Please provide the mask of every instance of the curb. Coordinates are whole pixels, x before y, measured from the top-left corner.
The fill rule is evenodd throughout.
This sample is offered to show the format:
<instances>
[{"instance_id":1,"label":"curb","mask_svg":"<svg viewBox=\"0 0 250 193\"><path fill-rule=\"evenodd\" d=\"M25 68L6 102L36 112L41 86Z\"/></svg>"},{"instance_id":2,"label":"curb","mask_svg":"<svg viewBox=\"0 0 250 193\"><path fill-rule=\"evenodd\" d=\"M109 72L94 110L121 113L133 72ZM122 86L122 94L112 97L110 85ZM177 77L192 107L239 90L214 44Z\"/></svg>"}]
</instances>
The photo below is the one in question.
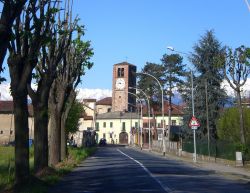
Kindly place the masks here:
<instances>
[{"instance_id":1,"label":"curb","mask_svg":"<svg viewBox=\"0 0 250 193\"><path fill-rule=\"evenodd\" d=\"M245 169L247 168L241 167L239 168L234 166L211 162L203 161L198 160L195 164L191 159L185 157L173 155L174 154L169 154L167 151L165 155L162 155L164 154L152 150L146 149L141 149L137 147L127 146L129 148L133 149L137 151L141 151L158 156L172 160L175 160L183 162L186 164L202 169L213 171L217 174L221 175L226 178L233 180L238 180L250 183L250 170Z\"/></svg>"}]
</instances>

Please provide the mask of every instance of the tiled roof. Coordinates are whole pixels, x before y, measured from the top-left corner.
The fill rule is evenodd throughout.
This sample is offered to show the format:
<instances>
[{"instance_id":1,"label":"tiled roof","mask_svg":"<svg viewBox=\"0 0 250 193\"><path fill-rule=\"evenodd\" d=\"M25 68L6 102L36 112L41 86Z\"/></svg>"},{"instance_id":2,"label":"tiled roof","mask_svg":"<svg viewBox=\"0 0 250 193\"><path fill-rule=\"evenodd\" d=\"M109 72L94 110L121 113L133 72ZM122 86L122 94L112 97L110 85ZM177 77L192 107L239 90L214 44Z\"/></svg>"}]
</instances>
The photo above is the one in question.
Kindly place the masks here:
<instances>
[{"instance_id":1,"label":"tiled roof","mask_svg":"<svg viewBox=\"0 0 250 193\"><path fill-rule=\"evenodd\" d=\"M102 99L98 101L97 101L96 105L110 105L111 107L112 103L112 97L107 97Z\"/></svg>"},{"instance_id":2,"label":"tiled roof","mask_svg":"<svg viewBox=\"0 0 250 193\"><path fill-rule=\"evenodd\" d=\"M13 101L0 101L0 112L3 113L12 113L13 111Z\"/></svg>"},{"instance_id":3,"label":"tiled roof","mask_svg":"<svg viewBox=\"0 0 250 193\"><path fill-rule=\"evenodd\" d=\"M9 114L13 113L14 109L13 108L13 101L0 101L0 114ZM30 116L33 116L33 108L32 104L28 104L28 111Z\"/></svg>"},{"instance_id":4,"label":"tiled roof","mask_svg":"<svg viewBox=\"0 0 250 193\"><path fill-rule=\"evenodd\" d=\"M96 102L96 99L83 99L83 102Z\"/></svg>"},{"instance_id":5,"label":"tiled roof","mask_svg":"<svg viewBox=\"0 0 250 193\"><path fill-rule=\"evenodd\" d=\"M122 63L113 64L116 65L125 65L136 66L127 62L120 62Z\"/></svg>"},{"instance_id":6,"label":"tiled roof","mask_svg":"<svg viewBox=\"0 0 250 193\"><path fill-rule=\"evenodd\" d=\"M176 105L172 103L172 109L171 113L172 115L181 116L184 114L183 111L183 107L178 105ZM159 106L155 106L153 107L154 111L153 114L156 115L161 115L162 113L161 105ZM165 100L164 107L164 115L168 115L169 109L169 103L166 101ZM148 114L148 110L147 105L144 105L143 108L143 114L146 115Z\"/></svg>"},{"instance_id":7,"label":"tiled roof","mask_svg":"<svg viewBox=\"0 0 250 193\"><path fill-rule=\"evenodd\" d=\"M133 113L127 112L120 112L116 111L118 112L110 112L101 114L97 114L96 120L97 119L132 119L130 118L134 119L138 119L138 113L131 112Z\"/></svg>"},{"instance_id":8,"label":"tiled roof","mask_svg":"<svg viewBox=\"0 0 250 193\"><path fill-rule=\"evenodd\" d=\"M93 120L93 116L90 116L84 115L84 120Z\"/></svg>"}]
</instances>

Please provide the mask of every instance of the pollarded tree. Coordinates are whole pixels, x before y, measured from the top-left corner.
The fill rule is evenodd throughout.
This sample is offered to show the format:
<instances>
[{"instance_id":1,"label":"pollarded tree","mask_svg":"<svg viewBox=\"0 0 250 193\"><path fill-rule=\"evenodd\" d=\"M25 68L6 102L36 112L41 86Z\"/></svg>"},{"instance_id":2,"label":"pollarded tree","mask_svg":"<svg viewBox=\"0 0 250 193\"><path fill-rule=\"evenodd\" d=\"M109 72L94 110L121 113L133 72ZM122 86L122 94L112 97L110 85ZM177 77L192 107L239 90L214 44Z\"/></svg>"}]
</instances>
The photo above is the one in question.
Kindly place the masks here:
<instances>
[{"instance_id":1,"label":"pollarded tree","mask_svg":"<svg viewBox=\"0 0 250 193\"><path fill-rule=\"evenodd\" d=\"M0 3L2 3L3 4L2 11L0 11L0 38L0 74L3 70L2 65L6 54L9 43L9 42L11 39L12 30L13 24L16 18L19 17L23 9L23 7L27 1L28 0L17 0L19 1L13 0L1 0Z\"/></svg>"},{"instance_id":2,"label":"pollarded tree","mask_svg":"<svg viewBox=\"0 0 250 193\"><path fill-rule=\"evenodd\" d=\"M50 89L53 82L56 77L58 66L61 62L64 55L70 45L71 41L71 37L76 25L77 21L71 22L70 13L66 6L65 11L67 13L63 14L64 18L60 18L59 8L57 9L55 8L51 11L54 11L53 20L56 22L51 24L48 30L48 36L46 42L42 47L39 57L39 61L37 66L35 75L37 84L37 89L32 89L30 84L28 84L28 88L29 96L31 97L34 111L34 169L36 173L45 168L48 167L48 104ZM60 2L57 2L57 7L60 7Z\"/></svg>"},{"instance_id":3,"label":"pollarded tree","mask_svg":"<svg viewBox=\"0 0 250 193\"><path fill-rule=\"evenodd\" d=\"M49 107L50 117L50 121L49 128L50 126L49 149L49 161L51 165L55 165L64 158L66 153L65 149L66 145L66 139L65 124L67 117L65 113L63 117L63 114L67 108L71 109L70 108L74 100L70 100L75 98L75 90L77 86L80 82L81 78L85 73L86 68L89 69L94 65L89 61L93 53L89 41L85 42L80 39L84 34L84 30L83 26L79 26L78 31L78 37L73 41L72 41L71 45L65 54L63 60L62 65L59 67L57 77L54 81L50 92Z\"/></svg>"},{"instance_id":4,"label":"pollarded tree","mask_svg":"<svg viewBox=\"0 0 250 193\"><path fill-rule=\"evenodd\" d=\"M14 109L15 135L15 178L17 186L27 183L29 176L29 150L28 141L29 137L28 120L27 95L28 95L27 86L30 82L33 70L37 64L38 60L38 56L41 48L48 36L47 32L52 20L54 12L52 11L51 2L50 0L39 1L35 0L31 0L27 3L25 11L23 11L23 15L16 18L12 32L13 39L9 45L9 54L8 63L11 80L11 93L13 97Z\"/></svg>"},{"instance_id":5,"label":"pollarded tree","mask_svg":"<svg viewBox=\"0 0 250 193\"><path fill-rule=\"evenodd\" d=\"M171 124L171 120L172 102L172 98L174 95L173 90L174 88L178 89L184 83L183 78L185 75L185 68L184 70L185 65L183 64L182 63L183 58L178 54L173 54L169 55L165 54L162 59L161 59L164 70L164 87L166 88L168 96L169 106L169 110L168 117L169 121L168 122L170 128Z\"/></svg>"},{"instance_id":6,"label":"pollarded tree","mask_svg":"<svg viewBox=\"0 0 250 193\"><path fill-rule=\"evenodd\" d=\"M232 89L236 92L237 98L238 109L240 116L239 115L240 131L240 137L241 143L245 145L246 143L245 131L244 124L243 111L241 97L242 88L245 84L250 73L250 62L249 64L250 58L250 48L246 48L245 46L241 46L233 51L232 49L228 48L226 52L225 62L224 67L224 76L227 81Z\"/></svg>"},{"instance_id":7,"label":"pollarded tree","mask_svg":"<svg viewBox=\"0 0 250 193\"><path fill-rule=\"evenodd\" d=\"M212 136L216 138L216 121L219 116L219 110L224 104L226 96L225 91L220 87L223 80L223 71L221 67L219 67L218 57L224 53L225 48L221 44L216 38L213 31L207 31L201 38L197 44L193 47L193 51L194 50L189 59L193 64L196 69L197 77L194 81L194 91L195 113L199 120L200 120L201 126L197 132L202 136L207 133L209 128L212 132ZM206 107L206 97L207 95L209 110L207 114ZM208 113L208 119L206 118ZM191 118L191 111L190 116Z\"/></svg>"}]
</instances>

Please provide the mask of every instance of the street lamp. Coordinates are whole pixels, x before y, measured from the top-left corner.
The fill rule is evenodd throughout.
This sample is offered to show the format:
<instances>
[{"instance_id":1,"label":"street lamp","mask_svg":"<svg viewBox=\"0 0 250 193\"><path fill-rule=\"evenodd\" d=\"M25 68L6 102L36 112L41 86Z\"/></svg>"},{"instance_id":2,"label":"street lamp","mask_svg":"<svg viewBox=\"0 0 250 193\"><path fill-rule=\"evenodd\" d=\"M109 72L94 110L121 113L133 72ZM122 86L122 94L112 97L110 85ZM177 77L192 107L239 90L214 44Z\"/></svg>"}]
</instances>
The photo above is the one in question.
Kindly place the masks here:
<instances>
[{"instance_id":1,"label":"street lamp","mask_svg":"<svg viewBox=\"0 0 250 193\"><path fill-rule=\"evenodd\" d=\"M149 151L151 148L151 131L150 116L150 106L149 99L145 92L143 90L133 87L129 87L129 89L134 89L140 91L138 92L142 92L145 97L146 97L148 105L148 119L149 133Z\"/></svg>"},{"instance_id":2,"label":"street lamp","mask_svg":"<svg viewBox=\"0 0 250 193\"><path fill-rule=\"evenodd\" d=\"M190 69L191 73L191 92L192 108L192 116L195 117L194 108L194 95L193 90L194 92L193 83L193 71L191 70ZM194 162L198 161L197 160L196 147L196 129L193 129L194 143ZM175 52L183 54L188 55L188 54L184 52L176 51L172 46L168 46L167 49L168 49Z\"/></svg>"},{"instance_id":3,"label":"street lamp","mask_svg":"<svg viewBox=\"0 0 250 193\"><path fill-rule=\"evenodd\" d=\"M143 74L151 77L155 79L159 85L161 90L162 100L162 128L163 126L162 131L162 136L163 150L163 154L164 156L166 151L165 140L165 129L164 114L164 93L163 88L161 84L157 78L151 74L143 72L139 72L135 74ZM168 132L168 138L169 136L169 130Z\"/></svg>"},{"instance_id":4,"label":"street lamp","mask_svg":"<svg viewBox=\"0 0 250 193\"><path fill-rule=\"evenodd\" d=\"M142 100L138 97L139 96L131 92L128 92L128 94L130 94L136 97L140 103L141 118L142 121ZM141 135L140 140L137 140L141 143L140 144L142 150L142 128L141 130ZM138 126L138 132L140 129L140 117L139 115ZM138 137L139 139L139 134Z\"/></svg>"}]
</instances>

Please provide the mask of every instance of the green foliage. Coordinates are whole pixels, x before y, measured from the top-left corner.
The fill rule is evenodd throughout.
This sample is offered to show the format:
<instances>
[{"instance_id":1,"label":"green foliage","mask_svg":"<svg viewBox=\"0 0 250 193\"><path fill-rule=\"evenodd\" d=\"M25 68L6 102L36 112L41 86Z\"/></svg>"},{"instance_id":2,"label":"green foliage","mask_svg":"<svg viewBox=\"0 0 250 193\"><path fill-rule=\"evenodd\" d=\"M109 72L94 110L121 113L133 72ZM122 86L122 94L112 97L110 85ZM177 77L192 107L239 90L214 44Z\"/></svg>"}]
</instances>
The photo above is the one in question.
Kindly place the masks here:
<instances>
[{"instance_id":1,"label":"green foliage","mask_svg":"<svg viewBox=\"0 0 250 193\"><path fill-rule=\"evenodd\" d=\"M78 101L74 101L74 103L73 103L68 115L66 122L66 132L69 133L69 132L72 133L76 133L74 132L78 131L80 125L79 120L82 115L84 111L83 105L79 102Z\"/></svg>"},{"instance_id":2,"label":"green foliage","mask_svg":"<svg viewBox=\"0 0 250 193\"><path fill-rule=\"evenodd\" d=\"M0 190L4 188L5 187L10 187L14 182L14 149L12 146L6 147L1 147L0 145Z\"/></svg>"},{"instance_id":3,"label":"green foliage","mask_svg":"<svg viewBox=\"0 0 250 193\"><path fill-rule=\"evenodd\" d=\"M159 85L156 80L155 80L151 77L143 74L139 74L138 78L139 78L138 84L138 88L142 89L149 97L151 106L152 105L155 104L161 104L161 91ZM147 73L152 75L157 78L160 82L162 85L163 81L162 81L164 70L162 66L162 65L154 63L149 63L148 61L141 71L144 73ZM140 96L144 99L146 97L143 95Z\"/></svg>"},{"instance_id":4,"label":"green foliage","mask_svg":"<svg viewBox=\"0 0 250 193\"><path fill-rule=\"evenodd\" d=\"M217 131L219 139L225 140L229 140L235 143L237 147L241 146L236 144L241 144L240 141L240 135L239 112L238 108L232 107L234 108L229 108L224 111L217 122ZM248 108L244 108L243 111L244 114L243 115L245 125L245 129L246 137L247 142L250 142L250 119L249 121L250 113L250 109Z\"/></svg>"},{"instance_id":5,"label":"green foliage","mask_svg":"<svg viewBox=\"0 0 250 193\"><path fill-rule=\"evenodd\" d=\"M162 61L162 65L164 69L164 76L163 78L164 82L164 86L167 90L168 98L170 105L172 104L172 97L174 96L173 89L176 88L180 88L184 81L183 82L183 78L185 74L185 68L184 70L185 65L183 63L182 65L183 58L178 54L173 54L169 55L165 54L161 60Z\"/></svg>"},{"instance_id":6,"label":"green foliage","mask_svg":"<svg viewBox=\"0 0 250 193\"><path fill-rule=\"evenodd\" d=\"M185 70L184 69L185 65L183 63L182 65L183 58L178 54L173 54L169 55L165 54L162 59L161 59L164 70L164 82L166 87L171 89L177 87L178 87L179 84L183 84L183 82L182 78L185 74Z\"/></svg>"},{"instance_id":7,"label":"green foliage","mask_svg":"<svg viewBox=\"0 0 250 193\"><path fill-rule=\"evenodd\" d=\"M194 92L195 114L199 120L201 125L197 131L197 134L200 138L206 135L207 131L206 122L207 124L206 111L206 94L207 96L209 109L208 112L209 121L210 135L215 138L216 136L216 121L219 116L219 110L224 106L226 99L226 95L225 91L221 88L221 84L224 78L223 73L222 67L218 67L218 57L224 54L225 48L221 44L216 38L213 31L207 31L193 48L194 50L189 60L193 63L196 70L196 77L194 77ZM192 108L189 109L188 114L190 118L192 113ZM189 120L184 120L187 126ZM206 92L205 85L207 85L207 94ZM191 103L190 102L187 104L191 107ZM190 94L188 100L191 101Z\"/></svg>"}]
</instances>

